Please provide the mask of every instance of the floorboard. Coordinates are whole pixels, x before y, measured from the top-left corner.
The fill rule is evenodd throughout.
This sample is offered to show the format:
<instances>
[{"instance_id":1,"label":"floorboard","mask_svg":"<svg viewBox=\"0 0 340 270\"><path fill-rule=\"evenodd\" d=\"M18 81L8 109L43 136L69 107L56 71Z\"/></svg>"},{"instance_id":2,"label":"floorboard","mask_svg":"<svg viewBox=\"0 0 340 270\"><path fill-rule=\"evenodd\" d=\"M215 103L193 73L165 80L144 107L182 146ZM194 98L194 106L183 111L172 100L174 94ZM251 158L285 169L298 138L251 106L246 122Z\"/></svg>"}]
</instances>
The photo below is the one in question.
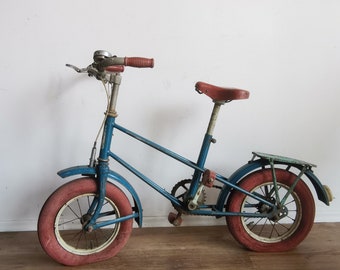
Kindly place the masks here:
<instances>
[{"instance_id":1,"label":"floorboard","mask_svg":"<svg viewBox=\"0 0 340 270\"><path fill-rule=\"evenodd\" d=\"M146 269L150 270L157 269L245 269L277 270L284 269L320 269L325 270L340 269L340 223L316 223L307 238L295 249L289 252L281 253L259 253L247 251L237 244L228 231L226 226L196 227L186 227L152 228L134 229L130 239L125 248L115 257L106 261L74 268L75 269ZM55 262L46 255L40 247L36 232L5 232L0 234L0 269L67 269Z\"/></svg>"}]
</instances>

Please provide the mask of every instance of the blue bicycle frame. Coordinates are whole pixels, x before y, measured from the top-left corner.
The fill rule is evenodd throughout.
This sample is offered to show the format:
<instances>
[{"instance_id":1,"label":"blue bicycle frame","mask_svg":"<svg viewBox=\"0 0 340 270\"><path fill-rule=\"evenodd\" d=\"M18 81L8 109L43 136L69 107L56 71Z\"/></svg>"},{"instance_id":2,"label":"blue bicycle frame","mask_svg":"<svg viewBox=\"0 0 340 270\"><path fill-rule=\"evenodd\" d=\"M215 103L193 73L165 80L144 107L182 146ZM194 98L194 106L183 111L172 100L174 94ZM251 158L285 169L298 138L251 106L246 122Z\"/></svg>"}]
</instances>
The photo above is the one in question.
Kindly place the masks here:
<instances>
[{"instance_id":1,"label":"blue bicycle frame","mask_svg":"<svg viewBox=\"0 0 340 270\"><path fill-rule=\"evenodd\" d=\"M260 159L252 160L243 166L232 175L229 179L217 174L215 180L223 184L220 194L215 205L199 205L190 209L188 204L196 195L201 185L202 174L206 171L205 164L209 151L210 145L214 140L212 135L220 107L225 103L215 102L206 134L205 134L197 162L196 163L133 132L117 124L116 121L117 114L115 109L121 77L118 73L111 78L112 88L112 93L106 117L98 161L95 165L91 161L91 166L81 166L69 168L58 172L61 177L65 177L78 174L89 175L97 179L99 196L93 202L88 212L92 217L90 221L85 228L95 229L134 218L141 228L142 224L142 209L139 197L129 182L118 174L110 170L108 163L110 157L112 158L143 181L178 207L193 215L202 215L219 217L228 216L270 217L270 213L225 212L224 207L226 200L229 195L231 190L237 190L274 209L274 213L277 206L259 195L240 188L237 184L244 176L257 169L262 169L268 165L274 168L274 164L281 164L300 169L302 172L296 179L296 184L304 173L312 182L317 192L319 199L328 205L329 201L326 191L311 170L311 164L281 157L270 156L255 154ZM121 158L110 150L112 137L115 129L147 145L193 169L194 173L185 201L181 201ZM106 183L110 177L125 187L131 194L134 200L135 205L133 214L113 220L97 223L96 220L103 215L108 215L111 213L100 213L104 200L106 192Z\"/></svg>"}]
</instances>

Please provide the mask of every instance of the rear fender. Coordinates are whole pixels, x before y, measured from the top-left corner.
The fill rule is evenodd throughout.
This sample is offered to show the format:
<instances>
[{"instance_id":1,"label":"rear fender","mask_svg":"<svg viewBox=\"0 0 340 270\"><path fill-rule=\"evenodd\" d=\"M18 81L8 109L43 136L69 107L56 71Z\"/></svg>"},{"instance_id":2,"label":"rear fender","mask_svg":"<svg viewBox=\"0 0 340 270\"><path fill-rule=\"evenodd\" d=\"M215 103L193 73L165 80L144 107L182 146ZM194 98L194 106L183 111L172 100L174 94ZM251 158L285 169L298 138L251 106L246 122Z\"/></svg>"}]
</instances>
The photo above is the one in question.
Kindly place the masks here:
<instances>
[{"instance_id":1,"label":"rear fender","mask_svg":"<svg viewBox=\"0 0 340 270\"><path fill-rule=\"evenodd\" d=\"M265 168L265 166L270 166L270 161L266 159L256 159L258 160L253 160L244 165L232 174L228 180L229 183L236 185L247 175L254 172ZM328 206L331 200L328 194L326 188L322 185L320 181L316 176L311 169L307 169L304 173L313 185L316 191L319 200L323 202ZM225 184L222 189L219 195L216 206L216 210L223 211L226 201L233 187ZM305 166L294 162L292 163L289 162L275 161L274 164L281 165L286 165L288 171L292 167L297 168L299 171Z\"/></svg>"},{"instance_id":2,"label":"rear fender","mask_svg":"<svg viewBox=\"0 0 340 270\"><path fill-rule=\"evenodd\" d=\"M139 197L135 190L132 186L127 180L117 173L113 171L110 170L107 176L115 182L117 182L127 190L131 195L133 199L134 203L134 207L132 208L138 215L135 219L140 228L142 225L143 215L142 206ZM96 168L87 166L88 165L83 165L85 166L76 166L68 168L62 170L57 173L60 177L64 178L76 175L81 175L85 176L96 177Z\"/></svg>"}]
</instances>

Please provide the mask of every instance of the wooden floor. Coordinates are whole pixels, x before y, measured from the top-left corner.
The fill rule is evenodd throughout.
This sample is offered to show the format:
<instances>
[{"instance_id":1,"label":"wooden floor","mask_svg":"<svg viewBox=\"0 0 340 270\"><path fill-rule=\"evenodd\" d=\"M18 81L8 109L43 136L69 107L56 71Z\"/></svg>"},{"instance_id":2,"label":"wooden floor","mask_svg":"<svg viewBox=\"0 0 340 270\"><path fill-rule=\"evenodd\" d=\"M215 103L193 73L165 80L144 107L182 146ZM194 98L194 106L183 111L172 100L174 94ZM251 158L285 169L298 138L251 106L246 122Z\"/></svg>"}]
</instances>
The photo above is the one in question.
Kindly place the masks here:
<instances>
[{"instance_id":1,"label":"wooden floor","mask_svg":"<svg viewBox=\"0 0 340 270\"><path fill-rule=\"evenodd\" d=\"M318 269L329 270L340 269L340 223L322 223L315 224L307 239L298 247L292 251L284 253L257 253L248 251L239 246L233 239L227 230L226 226L205 227L153 228L134 229L133 233L127 245L116 257L104 262L73 268L74 269L146 269L150 270L155 269L251 269L271 270L290 269ZM62 269L71 268L59 265L48 257L40 247L37 237L36 232L9 232L0 234L0 269Z\"/></svg>"}]
</instances>

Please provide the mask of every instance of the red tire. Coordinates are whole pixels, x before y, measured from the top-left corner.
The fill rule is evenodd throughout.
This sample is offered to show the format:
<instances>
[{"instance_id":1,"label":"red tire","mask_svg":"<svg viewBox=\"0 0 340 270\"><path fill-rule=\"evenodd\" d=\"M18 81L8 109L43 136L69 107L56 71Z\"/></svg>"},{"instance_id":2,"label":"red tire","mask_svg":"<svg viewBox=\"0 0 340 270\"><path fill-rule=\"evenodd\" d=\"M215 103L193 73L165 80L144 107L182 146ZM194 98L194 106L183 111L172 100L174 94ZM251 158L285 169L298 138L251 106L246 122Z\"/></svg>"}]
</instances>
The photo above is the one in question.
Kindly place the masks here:
<instances>
[{"instance_id":1,"label":"red tire","mask_svg":"<svg viewBox=\"0 0 340 270\"><path fill-rule=\"evenodd\" d=\"M128 240L131 233L133 220L131 219L89 232L82 229L84 223L92 217L86 214L93 199L96 195L97 187L96 181L91 178L81 178L63 185L52 194L45 203L40 213L38 224L38 234L41 245L48 255L61 264L73 266L91 263L108 259L116 255L124 246ZM110 220L132 214L132 209L129 201L125 194L117 187L111 183L107 183L106 188L106 195L103 207L101 213L107 213L96 221Z\"/></svg>"},{"instance_id":2,"label":"red tire","mask_svg":"<svg viewBox=\"0 0 340 270\"><path fill-rule=\"evenodd\" d=\"M284 215L270 218L235 216L230 216L226 217L229 230L233 236L240 244L253 251L272 252L278 252L291 250L304 240L310 231L314 222L315 210L315 206L313 197L307 185L301 179L297 184L293 191L287 198L283 204L285 211ZM271 168L259 171L255 172L247 176L240 182L239 186L249 192L254 193L271 202L277 204L276 194L274 188ZM241 192L234 190L228 199L227 210L229 212L260 213L264 214L272 212L270 207L263 203ZM296 179L296 175L288 171L280 169L275 169L278 187L278 192L281 202Z\"/></svg>"}]
</instances>

